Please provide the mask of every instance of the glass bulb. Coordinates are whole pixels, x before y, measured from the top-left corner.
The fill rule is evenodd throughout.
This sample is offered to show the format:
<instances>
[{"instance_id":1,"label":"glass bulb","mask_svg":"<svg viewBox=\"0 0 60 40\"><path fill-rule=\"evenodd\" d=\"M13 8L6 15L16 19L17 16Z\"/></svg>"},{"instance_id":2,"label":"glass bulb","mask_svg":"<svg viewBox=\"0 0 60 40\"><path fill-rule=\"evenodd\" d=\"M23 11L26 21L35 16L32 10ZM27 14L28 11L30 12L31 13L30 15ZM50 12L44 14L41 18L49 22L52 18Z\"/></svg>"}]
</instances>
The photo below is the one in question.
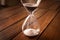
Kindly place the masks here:
<instances>
[{"instance_id":1,"label":"glass bulb","mask_svg":"<svg viewBox=\"0 0 60 40\"><path fill-rule=\"evenodd\" d=\"M33 15L35 14L32 14L28 15L28 16L25 20L22 26L22 30L25 35L28 36L35 36L39 34L40 32L40 27L38 22L35 16Z\"/></svg>"}]
</instances>

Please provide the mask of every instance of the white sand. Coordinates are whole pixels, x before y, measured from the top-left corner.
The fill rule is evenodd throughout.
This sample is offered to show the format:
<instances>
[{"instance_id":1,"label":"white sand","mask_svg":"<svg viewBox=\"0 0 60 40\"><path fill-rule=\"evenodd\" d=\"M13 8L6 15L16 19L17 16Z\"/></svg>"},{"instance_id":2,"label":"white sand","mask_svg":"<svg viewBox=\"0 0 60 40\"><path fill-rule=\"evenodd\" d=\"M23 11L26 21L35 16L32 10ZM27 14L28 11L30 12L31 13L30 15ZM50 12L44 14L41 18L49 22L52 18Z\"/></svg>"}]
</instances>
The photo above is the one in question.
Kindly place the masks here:
<instances>
[{"instance_id":1,"label":"white sand","mask_svg":"<svg viewBox=\"0 0 60 40\"><path fill-rule=\"evenodd\" d=\"M38 29L39 30L31 29L27 29L22 32L27 36L35 36L39 34L40 30Z\"/></svg>"}]
</instances>

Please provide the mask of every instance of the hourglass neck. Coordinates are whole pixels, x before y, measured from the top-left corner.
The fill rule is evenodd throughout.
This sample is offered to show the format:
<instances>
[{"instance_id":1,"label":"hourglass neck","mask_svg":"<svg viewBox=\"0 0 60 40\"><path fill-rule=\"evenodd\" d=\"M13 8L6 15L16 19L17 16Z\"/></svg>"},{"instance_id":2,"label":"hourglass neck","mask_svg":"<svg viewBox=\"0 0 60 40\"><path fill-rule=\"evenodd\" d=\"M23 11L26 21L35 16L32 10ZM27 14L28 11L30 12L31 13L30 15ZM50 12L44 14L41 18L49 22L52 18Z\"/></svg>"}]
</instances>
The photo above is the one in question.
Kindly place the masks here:
<instances>
[{"instance_id":1,"label":"hourglass neck","mask_svg":"<svg viewBox=\"0 0 60 40\"><path fill-rule=\"evenodd\" d=\"M34 15L34 12L31 12L28 14L33 15Z\"/></svg>"}]
</instances>

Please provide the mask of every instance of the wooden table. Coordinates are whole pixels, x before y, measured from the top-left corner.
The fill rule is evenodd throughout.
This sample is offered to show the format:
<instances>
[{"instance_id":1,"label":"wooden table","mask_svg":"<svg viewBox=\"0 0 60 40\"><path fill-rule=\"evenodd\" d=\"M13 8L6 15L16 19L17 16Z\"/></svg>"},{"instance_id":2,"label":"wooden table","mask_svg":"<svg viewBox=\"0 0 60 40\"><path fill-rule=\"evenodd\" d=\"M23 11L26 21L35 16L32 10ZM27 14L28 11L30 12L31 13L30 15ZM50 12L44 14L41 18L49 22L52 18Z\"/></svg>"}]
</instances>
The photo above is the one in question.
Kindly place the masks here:
<instances>
[{"instance_id":1,"label":"wooden table","mask_svg":"<svg viewBox=\"0 0 60 40\"><path fill-rule=\"evenodd\" d=\"M60 40L60 2L56 1L52 0L54 1L50 0L43 0L37 9L37 10L34 15L35 15L40 25L40 29L41 29L40 33L41 34L35 37L30 37L32 38L25 36L22 32L22 25L24 21L28 14L28 12L21 6L22 7L18 6L17 6L6 8L2 10L0 10L0 40Z\"/></svg>"}]
</instances>

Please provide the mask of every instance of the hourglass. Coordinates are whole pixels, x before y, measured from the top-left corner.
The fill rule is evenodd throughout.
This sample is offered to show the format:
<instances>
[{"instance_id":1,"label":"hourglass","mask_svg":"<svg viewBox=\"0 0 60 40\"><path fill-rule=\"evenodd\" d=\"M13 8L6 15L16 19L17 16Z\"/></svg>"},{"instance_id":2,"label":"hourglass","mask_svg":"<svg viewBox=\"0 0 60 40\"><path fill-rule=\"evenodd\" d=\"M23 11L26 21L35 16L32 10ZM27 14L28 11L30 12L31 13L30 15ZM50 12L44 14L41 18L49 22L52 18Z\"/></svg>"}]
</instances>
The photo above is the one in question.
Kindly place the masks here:
<instances>
[{"instance_id":1,"label":"hourglass","mask_svg":"<svg viewBox=\"0 0 60 40\"><path fill-rule=\"evenodd\" d=\"M22 30L23 34L25 34L27 36L35 36L39 34L40 32L40 26L38 22L36 17L35 17L34 13L39 5L39 3L42 1L40 0L21 0L21 2L26 10L29 14L22 25Z\"/></svg>"}]
</instances>

